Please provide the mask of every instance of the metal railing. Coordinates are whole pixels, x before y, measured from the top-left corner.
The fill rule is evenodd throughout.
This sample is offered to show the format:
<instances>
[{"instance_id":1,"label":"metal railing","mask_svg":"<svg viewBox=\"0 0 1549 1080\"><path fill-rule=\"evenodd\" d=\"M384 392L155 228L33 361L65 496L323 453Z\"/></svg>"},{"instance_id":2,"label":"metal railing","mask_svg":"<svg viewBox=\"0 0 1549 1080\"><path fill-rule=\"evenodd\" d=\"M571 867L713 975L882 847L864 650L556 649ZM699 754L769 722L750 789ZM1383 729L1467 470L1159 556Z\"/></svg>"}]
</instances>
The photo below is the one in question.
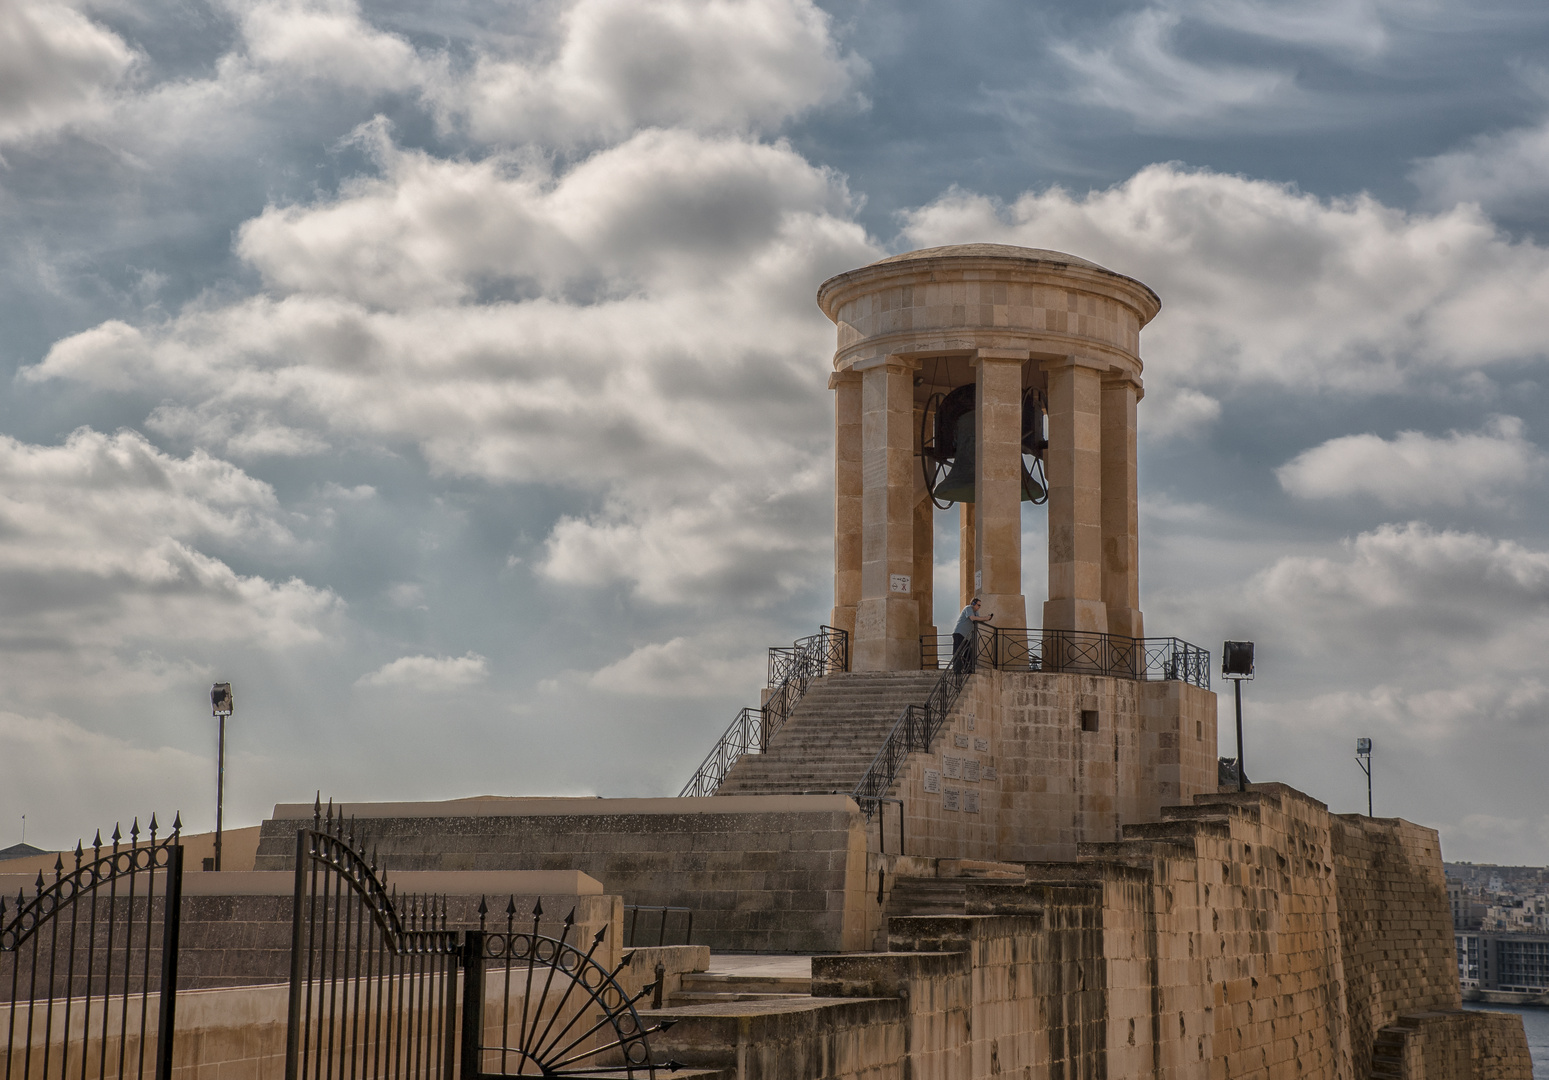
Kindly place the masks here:
<instances>
[{"instance_id":1,"label":"metal railing","mask_svg":"<svg viewBox=\"0 0 1549 1080\"><path fill-rule=\"evenodd\" d=\"M929 749L975 668L970 661L970 646L966 643L957 663L949 662L924 703L905 706L881 748L852 792L852 796L861 806L868 820L878 810L910 753Z\"/></svg>"},{"instance_id":2,"label":"metal railing","mask_svg":"<svg viewBox=\"0 0 1549 1080\"><path fill-rule=\"evenodd\" d=\"M762 708L742 708L678 796L685 797L713 795L732 767L743 755L767 751L770 740L789 718L814 679L849 669L848 635L845 630L824 625L818 633L798 640L789 648L770 648L768 660L768 683Z\"/></svg>"},{"instance_id":3,"label":"metal railing","mask_svg":"<svg viewBox=\"0 0 1549 1080\"><path fill-rule=\"evenodd\" d=\"M983 667L1001 670L1102 675L1146 681L1180 680L1204 689L1210 689L1210 652L1177 638L1134 638L1095 632L1029 628L991 628L981 628L972 640L964 660L970 670ZM951 665L951 634L921 637L922 669L944 669Z\"/></svg>"},{"instance_id":4,"label":"metal railing","mask_svg":"<svg viewBox=\"0 0 1549 1080\"><path fill-rule=\"evenodd\" d=\"M688 907L653 905L624 905L624 911L627 921L627 932L624 944L626 948L641 947L641 942L637 933L637 926L641 912L659 914L656 947L663 947L666 943L669 914L684 915L683 945L692 945L693 909ZM649 935L650 929L648 925L645 933Z\"/></svg>"}]
</instances>

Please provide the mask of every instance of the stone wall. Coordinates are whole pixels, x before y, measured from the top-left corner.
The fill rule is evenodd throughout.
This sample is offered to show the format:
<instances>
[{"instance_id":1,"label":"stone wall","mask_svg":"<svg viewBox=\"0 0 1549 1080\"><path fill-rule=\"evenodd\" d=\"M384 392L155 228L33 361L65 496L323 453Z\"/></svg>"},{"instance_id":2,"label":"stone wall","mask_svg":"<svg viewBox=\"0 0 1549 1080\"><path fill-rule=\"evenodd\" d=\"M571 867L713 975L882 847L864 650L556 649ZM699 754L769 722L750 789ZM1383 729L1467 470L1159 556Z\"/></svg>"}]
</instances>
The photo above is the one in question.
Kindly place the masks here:
<instances>
[{"instance_id":1,"label":"stone wall","mask_svg":"<svg viewBox=\"0 0 1549 1080\"><path fill-rule=\"evenodd\" d=\"M1151 682L1083 675L988 671L970 680L930 753L911 755L894 793L904 801L908 855L1026 862L1073 859L1081 842L1119 839L1123 825L1157 820L1163 808L1216 789L1216 695L1178 681Z\"/></svg>"},{"instance_id":2,"label":"stone wall","mask_svg":"<svg viewBox=\"0 0 1549 1080\"><path fill-rule=\"evenodd\" d=\"M1377 1034L1373 1075L1396 1080L1531 1080L1532 1068L1525 1033L1519 1017L1511 1014L1461 1011L1406 1014Z\"/></svg>"},{"instance_id":3,"label":"stone wall","mask_svg":"<svg viewBox=\"0 0 1549 1080\"><path fill-rule=\"evenodd\" d=\"M1341 946L1345 959L1352 1051L1357 1062L1370 1061L1376 1031L1394 1022L1401 1012L1455 1011L1461 1006L1455 943L1437 832L1397 819L1375 819L1343 814L1332 819L1333 856L1339 895Z\"/></svg>"},{"instance_id":4,"label":"stone wall","mask_svg":"<svg viewBox=\"0 0 1549 1080\"><path fill-rule=\"evenodd\" d=\"M607 893L622 896L625 904L683 906L694 911L694 941L724 950L819 952L865 947L877 922L874 890L867 890L867 829L855 803L844 796L723 796L703 799L486 799L414 804L359 804L346 807L390 870L579 870L599 880ZM297 822L311 817L311 806L281 805L263 828L256 864L262 870L290 867Z\"/></svg>"}]
</instances>

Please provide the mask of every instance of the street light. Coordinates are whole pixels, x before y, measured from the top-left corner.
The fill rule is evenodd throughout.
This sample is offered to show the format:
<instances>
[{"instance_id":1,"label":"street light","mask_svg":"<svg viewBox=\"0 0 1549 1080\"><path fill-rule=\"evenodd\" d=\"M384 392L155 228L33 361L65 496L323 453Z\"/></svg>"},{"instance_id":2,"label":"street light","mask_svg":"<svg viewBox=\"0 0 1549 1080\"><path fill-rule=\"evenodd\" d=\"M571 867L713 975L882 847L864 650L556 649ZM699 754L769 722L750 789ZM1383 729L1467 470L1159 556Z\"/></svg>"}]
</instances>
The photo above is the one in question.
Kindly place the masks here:
<instances>
[{"instance_id":1,"label":"street light","mask_svg":"<svg viewBox=\"0 0 1549 1080\"><path fill-rule=\"evenodd\" d=\"M217 786L217 813L215 835L213 868L217 871L221 871L224 770L225 719L234 713L232 689L230 683L218 683L213 685L210 695L213 716L217 718L219 724Z\"/></svg>"},{"instance_id":2,"label":"street light","mask_svg":"<svg viewBox=\"0 0 1549 1080\"><path fill-rule=\"evenodd\" d=\"M1372 817L1372 797L1371 764L1372 740L1368 738L1358 738L1356 746L1357 762L1366 774L1368 791L1368 817Z\"/></svg>"},{"instance_id":3,"label":"street light","mask_svg":"<svg viewBox=\"0 0 1549 1080\"><path fill-rule=\"evenodd\" d=\"M1222 676L1234 682L1236 711L1237 763L1238 791L1246 791L1243 740L1241 682L1254 677L1254 643L1243 641L1227 641L1223 643L1222 664Z\"/></svg>"}]
</instances>

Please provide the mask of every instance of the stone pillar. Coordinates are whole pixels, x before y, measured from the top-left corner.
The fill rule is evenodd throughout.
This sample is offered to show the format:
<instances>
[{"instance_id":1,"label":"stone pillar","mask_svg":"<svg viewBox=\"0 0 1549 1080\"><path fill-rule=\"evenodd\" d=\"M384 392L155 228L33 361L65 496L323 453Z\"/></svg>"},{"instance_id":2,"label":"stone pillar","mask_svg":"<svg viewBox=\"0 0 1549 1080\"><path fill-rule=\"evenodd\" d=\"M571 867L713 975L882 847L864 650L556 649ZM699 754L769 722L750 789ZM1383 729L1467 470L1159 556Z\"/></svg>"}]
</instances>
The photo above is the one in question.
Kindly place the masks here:
<instances>
[{"instance_id":1,"label":"stone pillar","mask_svg":"<svg viewBox=\"0 0 1549 1080\"><path fill-rule=\"evenodd\" d=\"M861 594L862 543L862 464L861 376L852 370L831 375L829 385L835 392L835 541L834 604L829 624L844 630L850 635L853 649L857 604Z\"/></svg>"},{"instance_id":2,"label":"stone pillar","mask_svg":"<svg viewBox=\"0 0 1549 1080\"><path fill-rule=\"evenodd\" d=\"M914 487L910 471L918 467L913 454L913 364L889 355L866 367L862 374L861 410L862 422L862 538L861 595L857 608L851 667L856 671L919 670L919 606L913 590Z\"/></svg>"},{"instance_id":3,"label":"stone pillar","mask_svg":"<svg viewBox=\"0 0 1549 1080\"><path fill-rule=\"evenodd\" d=\"M1021 583L1021 464L1022 374L1029 353L1015 350L979 349L974 359L977 386L975 417L976 459L975 496L975 573L983 612L1000 628L1026 627L1026 602Z\"/></svg>"},{"instance_id":4,"label":"stone pillar","mask_svg":"<svg viewBox=\"0 0 1549 1080\"><path fill-rule=\"evenodd\" d=\"M1049 487L1048 516L1048 599L1044 605L1043 627L1049 629L1108 632L1108 618L1102 596L1102 399L1101 380L1109 365L1076 355L1041 365L1048 374L1049 427L1050 443L1045 461Z\"/></svg>"},{"instance_id":5,"label":"stone pillar","mask_svg":"<svg viewBox=\"0 0 1549 1080\"><path fill-rule=\"evenodd\" d=\"M1101 593L1106 609L1109 633L1135 638L1144 637L1138 586L1138 522L1136 406L1141 392L1137 380L1130 375L1105 378L1101 385L1101 515L1102 549Z\"/></svg>"},{"instance_id":6,"label":"stone pillar","mask_svg":"<svg viewBox=\"0 0 1549 1080\"><path fill-rule=\"evenodd\" d=\"M975 561L976 545L975 512L974 503L960 503L960 527L959 589L958 612L970 603L977 591L976 565Z\"/></svg>"},{"instance_id":7,"label":"stone pillar","mask_svg":"<svg viewBox=\"0 0 1549 1080\"><path fill-rule=\"evenodd\" d=\"M913 424L913 464L911 469L914 479L914 497L913 542L914 566L912 582L918 606L918 631L922 639L933 640L937 632L933 615L934 593L934 505L926 488L923 470L921 466L919 438L925 405L921 402L915 404Z\"/></svg>"}]
</instances>

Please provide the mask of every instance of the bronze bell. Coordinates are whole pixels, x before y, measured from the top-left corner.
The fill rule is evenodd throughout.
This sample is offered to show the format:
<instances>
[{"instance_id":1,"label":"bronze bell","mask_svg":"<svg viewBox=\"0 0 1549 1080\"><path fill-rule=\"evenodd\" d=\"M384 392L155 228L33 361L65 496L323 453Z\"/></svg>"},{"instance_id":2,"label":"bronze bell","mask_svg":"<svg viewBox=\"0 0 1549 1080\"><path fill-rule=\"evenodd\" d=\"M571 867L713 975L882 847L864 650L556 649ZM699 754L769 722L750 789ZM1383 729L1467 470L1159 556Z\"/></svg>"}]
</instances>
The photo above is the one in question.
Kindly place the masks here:
<instances>
[{"instance_id":1,"label":"bronze bell","mask_svg":"<svg viewBox=\"0 0 1549 1080\"><path fill-rule=\"evenodd\" d=\"M938 501L964 503L975 502L976 445L975 426L975 386L969 384L957 388L940 400L935 413L936 429L932 447L927 450L927 456L948 467L947 475L934 485L930 493ZM1030 390L1023 396L1022 453L1035 457L1035 467L1041 474L1041 462L1048 443L1043 433L1044 412L1039 393ZM1022 501L1040 504L1047 500L1047 489L1023 463L1021 471Z\"/></svg>"}]
</instances>

